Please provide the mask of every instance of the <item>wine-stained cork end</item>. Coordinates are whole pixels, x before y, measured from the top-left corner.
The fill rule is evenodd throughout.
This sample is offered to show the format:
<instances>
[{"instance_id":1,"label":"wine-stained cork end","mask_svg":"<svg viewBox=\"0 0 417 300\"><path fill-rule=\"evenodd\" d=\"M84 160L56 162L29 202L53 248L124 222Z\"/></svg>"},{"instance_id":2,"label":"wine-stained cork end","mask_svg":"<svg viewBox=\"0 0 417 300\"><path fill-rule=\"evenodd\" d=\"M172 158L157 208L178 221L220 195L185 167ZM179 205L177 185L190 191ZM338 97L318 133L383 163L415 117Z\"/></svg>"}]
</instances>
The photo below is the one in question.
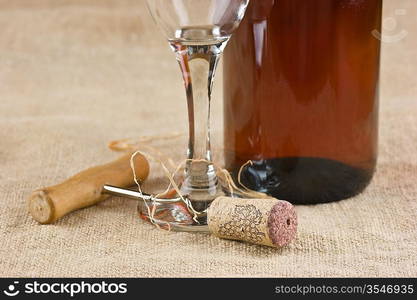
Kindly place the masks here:
<instances>
[{"instance_id":1,"label":"wine-stained cork end","mask_svg":"<svg viewBox=\"0 0 417 300\"><path fill-rule=\"evenodd\" d=\"M42 224L47 224L51 222L53 218L54 212L54 207L52 202L49 196L42 190L37 191L33 192L29 199L29 211L33 218L38 222Z\"/></svg>"},{"instance_id":2,"label":"wine-stained cork end","mask_svg":"<svg viewBox=\"0 0 417 300\"><path fill-rule=\"evenodd\" d=\"M293 205L286 201L278 201L272 208L269 215L267 225L268 223L269 236L273 244L279 247L287 246L295 237L297 232L297 228L298 222L296 213L295 209Z\"/></svg>"}]
</instances>

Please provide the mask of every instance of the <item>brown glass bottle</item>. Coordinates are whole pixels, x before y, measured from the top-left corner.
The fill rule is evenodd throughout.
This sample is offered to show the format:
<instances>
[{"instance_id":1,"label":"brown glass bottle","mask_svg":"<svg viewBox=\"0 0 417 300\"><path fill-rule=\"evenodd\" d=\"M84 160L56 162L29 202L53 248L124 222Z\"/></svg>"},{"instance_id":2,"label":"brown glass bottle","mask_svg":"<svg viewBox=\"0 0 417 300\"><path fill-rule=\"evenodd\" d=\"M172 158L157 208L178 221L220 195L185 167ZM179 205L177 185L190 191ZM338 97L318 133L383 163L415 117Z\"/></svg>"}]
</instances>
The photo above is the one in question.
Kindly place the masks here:
<instances>
[{"instance_id":1,"label":"brown glass bottle","mask_svg":"<svg viewBox=\"0 0 417 300\"><path fill-rule=\"evenodd\" d=\"M361 192L369 183L374 172L377 154L378 116L378 87L380 56L380 42L374 33L381 29L382 0L251 0L244 20L232 38L225 52L224 63L225 152L226 166L236 176L241 166L249 160L254 162L243 169L241 183L248 187L296 203L315 203L335 201L353 196Z\"/></svg>"}]
</instances>

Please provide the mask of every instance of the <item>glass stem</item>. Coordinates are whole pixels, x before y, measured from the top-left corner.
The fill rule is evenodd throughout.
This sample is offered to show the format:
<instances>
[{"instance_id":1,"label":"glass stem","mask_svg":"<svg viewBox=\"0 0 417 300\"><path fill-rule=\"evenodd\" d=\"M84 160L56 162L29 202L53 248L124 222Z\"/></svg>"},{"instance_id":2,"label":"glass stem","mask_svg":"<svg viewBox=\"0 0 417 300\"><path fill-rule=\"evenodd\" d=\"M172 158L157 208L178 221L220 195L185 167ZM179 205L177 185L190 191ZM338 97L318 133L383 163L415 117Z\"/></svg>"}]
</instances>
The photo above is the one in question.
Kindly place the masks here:
<instances>
[{"instance_id":1,"label":"glass stem","mask_svg":"<svg viewBox=\"0 0 417 300\"><path fill-rule=\"evenodd\" d=\"M178 43L171 44L176 54L183 77L187 98L189 125L189 138L184 181L181 188L183 193L193 202L207 202L200 205L194 209L203 209L207 207L208 203L215 199L218 192L218 185L215 168L212 163L212 158L210 144L210 106L213 83L215 72L223 49L227 41L225 41L209 45L186 45Z\"/></svg>"}]
</instances>

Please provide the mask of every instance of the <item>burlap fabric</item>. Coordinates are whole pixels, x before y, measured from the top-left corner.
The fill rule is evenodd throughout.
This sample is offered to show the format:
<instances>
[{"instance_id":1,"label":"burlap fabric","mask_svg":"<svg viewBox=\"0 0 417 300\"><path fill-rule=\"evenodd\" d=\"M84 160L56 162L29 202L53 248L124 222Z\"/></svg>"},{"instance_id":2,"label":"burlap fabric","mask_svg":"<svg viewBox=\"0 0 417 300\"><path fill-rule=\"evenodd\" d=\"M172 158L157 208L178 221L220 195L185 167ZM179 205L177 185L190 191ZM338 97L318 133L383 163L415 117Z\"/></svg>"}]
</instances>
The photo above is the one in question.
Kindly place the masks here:
<instances>
[{"instance_id":1,"label":"burlap fabric","mask_svg":"<svg viewBox=\"0 0 417 300\"><path fill-rule=\"evenodd\" d=\"M94 207L73 213L53 225L43 226L33 221L26 211L26 198L32 189L56 183L88 166L112 159L117 155L106 149L107 141L120 138L169 133L173 131L186 132L186 105L176 64L162 37L153 27L141 0L27 0L13 1L1 0L0 5L0 192L0 272L0 276L181 276L417 276L417 89L415 83L417 35L416 27L417 3L413 0L386 1L385 13L398 21L397 28L387 33L392 35L406 29L408 35L398 43L384 43L381 89L381 134L378 170L371 186L361 195L352 199L331 204L312 206L298 206L299 230L297 240L284 249L277 249L224 240L200 234L162 232L138 219L135 201L114 198ZM215 145L221 145L221 112L220 85L218 80L214 110ZM177 161L184 152L184 139L161 142ZM162 175L160 171L155 170L145 188L149 190L161 185ZM406 8L406 15L394 15L397 8Z\"/></svg>"}]
</instances>

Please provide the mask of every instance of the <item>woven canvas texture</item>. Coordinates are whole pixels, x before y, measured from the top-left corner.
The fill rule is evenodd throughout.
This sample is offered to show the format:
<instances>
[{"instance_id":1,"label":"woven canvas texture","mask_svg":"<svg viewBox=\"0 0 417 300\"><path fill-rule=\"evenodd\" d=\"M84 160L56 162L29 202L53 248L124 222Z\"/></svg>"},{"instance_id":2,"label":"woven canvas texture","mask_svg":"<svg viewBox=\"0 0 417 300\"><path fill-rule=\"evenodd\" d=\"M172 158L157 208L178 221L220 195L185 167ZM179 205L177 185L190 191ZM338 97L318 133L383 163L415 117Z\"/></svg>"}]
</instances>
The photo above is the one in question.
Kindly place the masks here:
<instances>
[{"instance_id":1,"label":"woven canvas texture","mask_svg":"<svg viewBox=\"0 0 417 300\"><path fill-rule=\"evenodd\" d=\"M0 276L137 276L144 277L341 276L417 276L417 90L415 81L417 38L417 3L413 0L385 1L385 18L396 17L398 27L387 34L394 34L404 29L408 35L398 43L383 43L381 85L380 142L378 168L373 182L364 193L354 198L336 203L311 206L297 206L299 225L297 239L288 247L276 249L220 239L204 234L162 232L137 218L135 200L112 198L96 206L72 213L52 225L38 225L27 212L26 199L32 190L57 183L87 167L114 159L117 155L106 148L109 141L123 138L187 132L186 107L181 79L175 60L161 34L155 29L142 0L38 0L0 1L0 241ZM214 143L217 157L221 157L221 130L222 126L221 79L219 75L213 102ZM161 149L178 161L184 156L185 138L159 141ZM154 163L150 178L145 187L149 192L167 182ZM406 15L395 15L396 9L405 9Z\"/></svg>"}]
</instances>

